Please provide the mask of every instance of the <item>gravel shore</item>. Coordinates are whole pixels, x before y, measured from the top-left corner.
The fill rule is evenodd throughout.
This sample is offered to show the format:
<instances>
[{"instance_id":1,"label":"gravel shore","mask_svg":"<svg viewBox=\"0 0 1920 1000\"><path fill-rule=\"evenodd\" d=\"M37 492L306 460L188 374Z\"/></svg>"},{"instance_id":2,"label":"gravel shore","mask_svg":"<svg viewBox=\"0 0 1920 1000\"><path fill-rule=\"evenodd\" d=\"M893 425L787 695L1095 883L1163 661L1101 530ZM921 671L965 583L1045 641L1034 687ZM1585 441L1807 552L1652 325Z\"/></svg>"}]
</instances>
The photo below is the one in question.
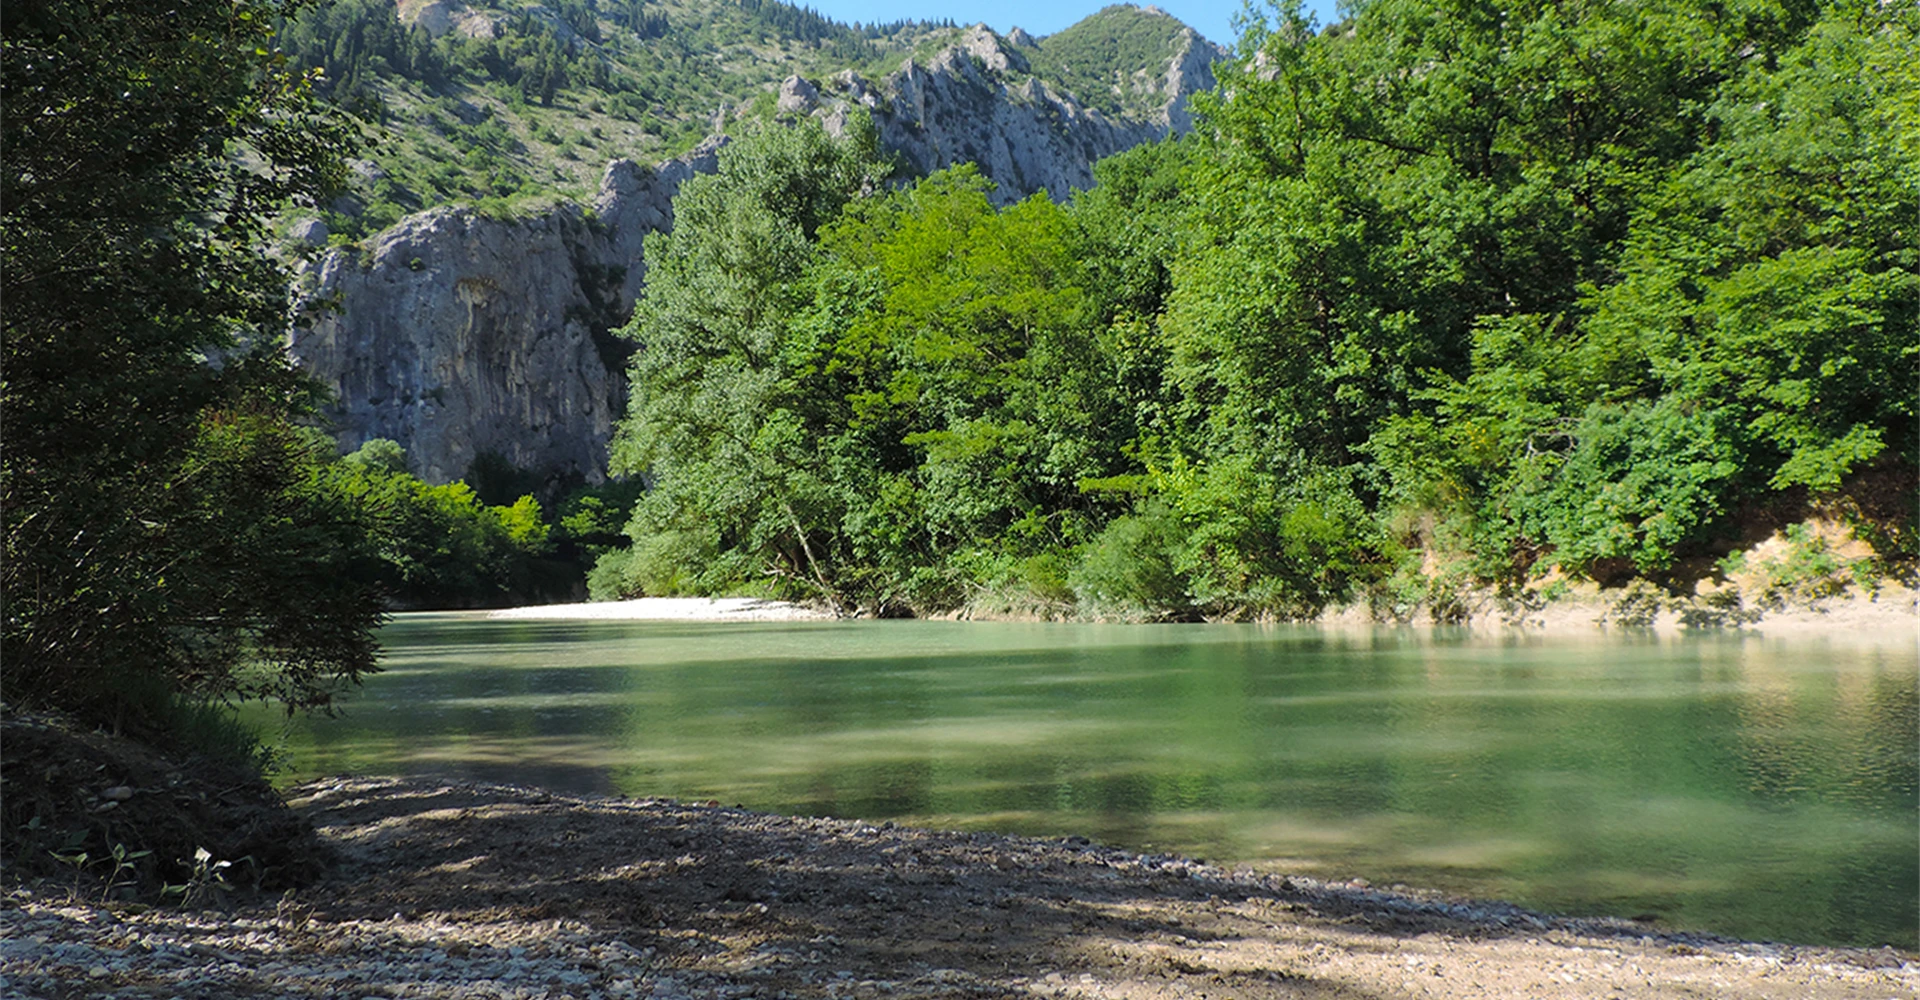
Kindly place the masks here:
<instances>
[{"instance_id":1,"label":"gravel shore","mask_svg":"<svg viewBox=\"0 0 1920 1000\"><path fill-rule=\"evenodd\" d=\"M683 998L1158 997L1904 998L1920 995L1920 958L1910 953L1768 945L1657 931L1628 922L1551 917L1502 904L1226 870L1172 857L1135 855L1076 840L1037 840L768 815L704 804L606 799L428 778L315 781L293 790L293 802L337 857L321 883L224 912L97 905L47 886L14 889L0 904L0 992L9 997Z\"/></svg>"}]
</instances>

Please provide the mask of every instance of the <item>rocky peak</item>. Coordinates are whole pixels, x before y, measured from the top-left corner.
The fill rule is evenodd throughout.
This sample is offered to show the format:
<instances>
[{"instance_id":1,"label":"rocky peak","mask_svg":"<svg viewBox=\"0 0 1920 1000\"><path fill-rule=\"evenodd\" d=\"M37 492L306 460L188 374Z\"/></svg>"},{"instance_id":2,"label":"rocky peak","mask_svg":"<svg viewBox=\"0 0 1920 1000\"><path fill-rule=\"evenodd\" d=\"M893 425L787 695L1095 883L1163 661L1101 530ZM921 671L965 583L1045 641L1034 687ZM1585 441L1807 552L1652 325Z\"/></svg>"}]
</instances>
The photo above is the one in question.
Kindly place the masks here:
<instances>
[{"instance_id":1,"label":"rocky peak","mask_svg":"<svg viewBox=\"0 0 1920 1000\"><path fill-rule=\"evenodd\" d=\"M1190 28L1182 27L1180 52L1170 61L1165 73L1162 91L1167 97L1165 121L1172 130L1183 133L1192 129L1193 123L1188 104L1190 95L1212 90L1217 82L1211 66L1229 57L1227 50L1204 39Z\"/></svg>"},{"instance_id":2,"label":"rocky peak","mask_svg":"<svg viewBox=\"0 0 1920 1000\"><path fill-rule=\"evenodd\" d=\"M1210 64L1200 63L1209 47L1203 42L1189 47L1195 54L1167 70L1164 78L1184 89L1168 103L1179 110L1148 121L1115 120L1031 75L1026 55L1011 41L978 24L923 61L910 58L876 85L850 70L834 75L819 89L817 113L837 135L853 107L865 108L872 116L883 146L899 154L913 174L923 175L958 162L974 162L996 186L995 201L1008 204L1043 190L1061 200L1092 184L1092 165L1097 159L1190 126L1183 97L1201 82L1211 85Z\"/></svg>"},{"instance_id":3,"label":"rocky peak","mask_svg":"<svg viewBox=\"0 0 1920 1000\"><path fill-rule=\"evenodd\" d=\"M987 70L998 73L1025 72L1029 69L1026 60L1011 43L994 32L984 24L974 24L960 39L955 47L978 60Z\"/></svg>"}]
</instances>

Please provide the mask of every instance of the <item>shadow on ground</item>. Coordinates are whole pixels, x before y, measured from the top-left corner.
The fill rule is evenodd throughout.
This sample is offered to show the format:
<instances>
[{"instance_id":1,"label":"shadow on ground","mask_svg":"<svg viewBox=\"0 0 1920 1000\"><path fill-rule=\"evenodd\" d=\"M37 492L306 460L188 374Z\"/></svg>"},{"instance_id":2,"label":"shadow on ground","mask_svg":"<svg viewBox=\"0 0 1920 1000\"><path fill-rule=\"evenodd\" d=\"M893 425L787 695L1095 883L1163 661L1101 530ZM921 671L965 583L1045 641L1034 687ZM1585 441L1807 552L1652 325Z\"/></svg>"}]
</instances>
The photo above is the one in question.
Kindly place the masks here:
<instances>
[{"instance_id":1,"label":"shadow on ground","mask_svg":"<svg viewBox=\"0 0 1920 1000\"><path fill-rule=\"evenodd\" d=\"M770 816L709 805L569 797L536 790L418 778L322 780L294 789L295 803L344 854L315 914L330 920L414 919L579 922L654 953L674 968L732 978L762 994L849 997L862 985L890 995L916 983L942 995L1184 995L1198 989L1231 996L1384 997L1349 979L1314 974L1301 957L1334 950L1349 960L1394 953L1406 938L1437 934L1467 940L1541 935L1561 926L1590 937L1644 940L1649 932L1630 924L1545 918L1510 906L1418 898L1355 887L1226 872L1174 858L1138 856L1074 840L1048 841ZM1710 946L1712 942L1671 937L1670 948Z\"/></svg>"}]
</instances>

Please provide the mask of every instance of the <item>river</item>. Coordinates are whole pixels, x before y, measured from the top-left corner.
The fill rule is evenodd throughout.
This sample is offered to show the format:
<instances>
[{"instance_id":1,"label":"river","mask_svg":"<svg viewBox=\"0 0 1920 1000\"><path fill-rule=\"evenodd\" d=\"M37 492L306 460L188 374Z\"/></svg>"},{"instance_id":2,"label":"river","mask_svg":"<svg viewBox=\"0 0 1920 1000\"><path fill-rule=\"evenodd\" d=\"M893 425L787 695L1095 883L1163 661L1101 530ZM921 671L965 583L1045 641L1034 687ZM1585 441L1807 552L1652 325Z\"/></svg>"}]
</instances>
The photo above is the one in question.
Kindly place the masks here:
<instances>
[{"instance_id":1,"label":"river","mask_svg":"<svg viewBox=\"0 0 1920 1000\"><path fill-rule=\"evenodd\" d=\"M1772 639L1748 635L1485 636L1444 629L1335 630L1304 626L1133 626L874 621L803 623L514 622L447 614L402 616L383 632L386 670L342 702L343 716L278 726L254 716L285 749L288 781L321 774L437 772L572 791L719 801L762 810L1040 835L1082 835L1115 845L1278 871L1428 887L1568 913L1642 918L1651 925L1800 943L1917 947L1920 918L1920 656L1910 636Z\"/></svg>"}]
</instances>

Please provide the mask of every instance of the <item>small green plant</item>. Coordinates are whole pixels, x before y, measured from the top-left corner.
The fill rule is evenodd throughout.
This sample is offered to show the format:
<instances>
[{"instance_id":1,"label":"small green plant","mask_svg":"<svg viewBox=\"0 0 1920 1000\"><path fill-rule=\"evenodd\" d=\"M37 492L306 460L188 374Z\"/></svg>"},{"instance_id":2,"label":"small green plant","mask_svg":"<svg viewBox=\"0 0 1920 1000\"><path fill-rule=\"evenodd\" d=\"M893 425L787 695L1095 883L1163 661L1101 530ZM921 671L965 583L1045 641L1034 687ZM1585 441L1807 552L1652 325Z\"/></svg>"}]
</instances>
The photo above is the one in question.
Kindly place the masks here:
<instances>
[{"instance_id":1,"label":"small green plant","mask_svg":"<svg viewBox=\"0 0 1920 1000\"><path fill-rule=\"evenodd\" d=\"M226 879L226 870L233 867L234 862L214 859L206 848L200 847L195 851L193 868L184 883L164 885L162 889L162 897L172 897L184 908L196 908L211 904L224 905L234 888Z\"/></svg>"},{"instance_id":2,"label":"small green plant","mask_svg":"<svg viewBox=\"0 0 1920 1000\"><path fill-rule=\"evenodd\" d=\"M1834 551L1828 539L1805 523L1787 526L1780 536L1782 542L1727 556L1718 566L1728 577L1745 578L1747 587L1761 606L1777 609L1792 605L1815 605L1820 601L1844 595L1851 586L1870 588L1875 578L1873 558L1847 559Z\"/></svg>"},{"instance_id":3,"label":"small green plant","mask_svg":"<svg viewBox=\"0 0 1920 1000\"><path fill-rule=\"evenodd\" d=\"M100 896L102 903L111 900L123 889L131 889L136 883L136 862L151 855L151 850L131 850L123 844L114 843L107 856L95 858L88 852L70 847L66 850L50 852L57 861L72 866L77 872L83 872L91 867L110 864L111 868ZM77 836L84 838L84 831Z\"/></svg>"}]
</instances>

